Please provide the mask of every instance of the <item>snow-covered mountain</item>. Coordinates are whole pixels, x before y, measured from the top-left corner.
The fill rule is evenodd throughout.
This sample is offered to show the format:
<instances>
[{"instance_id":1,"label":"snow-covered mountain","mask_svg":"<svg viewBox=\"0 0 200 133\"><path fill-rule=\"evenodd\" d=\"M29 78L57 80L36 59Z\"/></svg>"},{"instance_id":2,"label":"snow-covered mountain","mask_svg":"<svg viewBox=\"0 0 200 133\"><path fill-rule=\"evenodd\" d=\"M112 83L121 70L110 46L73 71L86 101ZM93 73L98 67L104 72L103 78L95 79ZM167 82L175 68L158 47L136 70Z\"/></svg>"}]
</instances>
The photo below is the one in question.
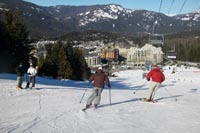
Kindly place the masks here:
<instances>
[{"instance_id":1,"label":"snow-covered mountain","mask_svg":"<svg viewBox=\"0 0 200 133\"><path fill-rule=\"evenodd\" d=\"M163 68L166 78L159 89L156 93L155 98L158 102L156 103L146 103L139 100L138 99L146 96L150 82L144 82L147 80L142 78L142 70L134 70L122 71L114 73L117 77L110 77L111 85L111 94L107 88L102 92L101 103L98 109L91 108L84 112L80 110L85 107L86 101L93 89L88 88L81 103L79 103L88 85L88 81L55 80L38 77L36 79L36 90L16 90L16 75L10 74L4 74L0 73L0 133L75 133L198 133L200 129L200 105L200 90L199 86L200 72L198 68L180 67L171 66L171 70L167 67ZM171 73L174 67L177 73ZM109 96L111 96L111 104L110 106ZM25 81L22 86L25 87L26 83Z\"/></svg>"},{"instance_id":2,"label":"snow-covered mountain","mask_svg":"<svg viewBox=\"0 0 200 133\"><path fill-rule=\"evenodd\" d=\"M196 26L197 30L199 26L200 28L200 9L198 9L198 10L191 13L183 14L175 16L174 17L179 20L181 20L184 24L185 22L186 27L191 27L191 29L195 28Z\"/></svg>"},{"instance_id":3,"label":"snow-covered mountain","mask_svg":"<svg viewBox=\"0 0 200 133\"><path fill-rule=\"evenodd\" d=\"M75 31L96 30L113 32L117 32L125 34L152 33L153 29L153 26L156 21L158 22L155 28L155 33L168 33L191 30L200 30L200 11L198 10L191 13L171 16L151 11L143 10L139 10L127 9L119 5L115 4L104 5L84 6L65 6L61 5L57 6L44 7L40 6L30 3L19 0L0 0L1 3L6 3L8 7L12 10L17 9L21 10L24 20L30 31L32 35L38 35L38 34L50 36L54 35L60 35L67 32Z\"/></svg>"},{"instance_id":4,"label":"snow-covered mountain","mask_svg":"<svg viewBox=\"0 0 200 133\"><path fill-rule=\"evenodd\" d=\"M198 10L191 13L184 14L175 16L176 18L181 20L184 21L195 21L199 22L200 20L200 9L198 9Z\"/></svg>"}]
</instances>

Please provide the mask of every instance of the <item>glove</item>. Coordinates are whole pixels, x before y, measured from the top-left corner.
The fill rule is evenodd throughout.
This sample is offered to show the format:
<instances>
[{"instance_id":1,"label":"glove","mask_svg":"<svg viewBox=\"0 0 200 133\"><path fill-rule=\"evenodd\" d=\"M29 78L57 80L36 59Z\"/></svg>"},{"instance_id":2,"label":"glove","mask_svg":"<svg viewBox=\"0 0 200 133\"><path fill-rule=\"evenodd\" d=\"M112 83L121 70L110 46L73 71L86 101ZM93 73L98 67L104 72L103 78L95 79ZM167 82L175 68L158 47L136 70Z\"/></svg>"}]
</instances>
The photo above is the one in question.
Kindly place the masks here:
<instances>
[{"instance_id":1,"label":"glove","mask_svg":"<svg viewBox=\"0 0 200 133\"><path fill-rule=\"evenodd\" d=\"M109 88L111 88L111 85L108 85Z\"/></svg>"},{"instance_id":2,"label":"glove","mask_svg":"<svg viewBox=\"0 0 200 133\"><path fill-rule=\"evenodd\" d=\"M150 81L150 79L147 79L147 81Z\"/></svg>"}]
</instances>

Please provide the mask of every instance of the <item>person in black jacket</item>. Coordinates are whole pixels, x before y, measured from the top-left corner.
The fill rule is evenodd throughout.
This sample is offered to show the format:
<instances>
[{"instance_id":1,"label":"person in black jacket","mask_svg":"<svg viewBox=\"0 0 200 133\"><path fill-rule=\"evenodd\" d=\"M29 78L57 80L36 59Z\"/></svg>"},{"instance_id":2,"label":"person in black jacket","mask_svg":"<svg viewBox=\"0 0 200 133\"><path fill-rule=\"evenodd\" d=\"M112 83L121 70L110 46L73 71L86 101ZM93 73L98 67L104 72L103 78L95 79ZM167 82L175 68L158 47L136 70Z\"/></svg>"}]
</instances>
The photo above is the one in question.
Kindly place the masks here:
<instances>
[{"instance_id":1,"label":"person in black jacket","mask_svg":"<svg viewBox=\"0 0 200 133\"><path fill-rule=\"evenodd\" d=\"M17 79L17 85L16 89L23 89L22 86L23 81L24 79L23 80L24 76L24 72L22 63L21 62L17 68L16 67Z\"/></svg>"}]
</instances>

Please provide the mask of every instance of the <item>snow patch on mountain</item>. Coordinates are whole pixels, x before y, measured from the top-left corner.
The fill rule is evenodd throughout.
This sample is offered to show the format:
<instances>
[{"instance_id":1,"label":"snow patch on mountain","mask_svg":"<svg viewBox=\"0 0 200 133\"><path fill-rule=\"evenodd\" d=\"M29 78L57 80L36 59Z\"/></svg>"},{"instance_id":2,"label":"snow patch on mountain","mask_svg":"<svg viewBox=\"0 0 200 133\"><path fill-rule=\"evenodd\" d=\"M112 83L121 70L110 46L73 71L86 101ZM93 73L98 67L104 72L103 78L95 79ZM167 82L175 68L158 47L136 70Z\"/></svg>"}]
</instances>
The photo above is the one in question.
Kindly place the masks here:
<instances>
[{"instance_id":1,"label":"snow patch on mountain","mask_svg":"<svg viewBox=\"0 0 200 133\"><path fill-rule=\"evenodd\" d=\"M200 15L200 7L199 9L193 12L194 13L199 13Z\"/></svg>"},{"instance_id":2,"label":"snow patch on mountain","mask_svg":"<svg viewBox=\"0 0 200 133\"><path fill-rule=\"evenodd\" d=\"M83 13L82 13L78 15L83 17L83 18L79 20L79 26L84 26L89 23L94 22L96 22L100 20L107 20L111 19L115 20L119 18L119 14L120 15L124 16L129 15L129 17L134 10L126 9L118 5L116 5L112 4L114 5L109 5L104 8L100 8L96 10L90 11Z\"/></svg>"},{"instance_id":3,"label":"snow patch on mountain","mask_svg":"<svg viewBox=\"0 0 200 133\"><path fill-rule=\"evenodd\" d=\"M199 21L200 17L200 12L199 14L195 14L193 20L195 21Z\"/></svg>"}]
</instances>

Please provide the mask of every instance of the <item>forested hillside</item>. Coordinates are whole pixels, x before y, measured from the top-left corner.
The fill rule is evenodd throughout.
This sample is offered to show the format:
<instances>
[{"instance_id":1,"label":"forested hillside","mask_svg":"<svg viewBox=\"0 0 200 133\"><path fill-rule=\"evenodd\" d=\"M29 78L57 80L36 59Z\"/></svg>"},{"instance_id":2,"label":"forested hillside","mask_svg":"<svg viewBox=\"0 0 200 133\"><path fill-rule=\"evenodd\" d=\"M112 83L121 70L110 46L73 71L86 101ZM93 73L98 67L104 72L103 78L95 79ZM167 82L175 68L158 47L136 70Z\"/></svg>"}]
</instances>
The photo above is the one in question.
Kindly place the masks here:
<instances>
[{"instance_id":1,"label":"forested hillside","mask_svg":"<svg viewBox=\"0 0 200 133\"><path fill-rule=\"evenodd\" d=\"M200 31L193 31L189 32L183 32L176 34L167 35L165 39L165 43L164 50L166 52L170 50L174 50L174 48L177 53L177 60L186 61L196 62L200 62Z\"/></svg>"}]
</instances>

